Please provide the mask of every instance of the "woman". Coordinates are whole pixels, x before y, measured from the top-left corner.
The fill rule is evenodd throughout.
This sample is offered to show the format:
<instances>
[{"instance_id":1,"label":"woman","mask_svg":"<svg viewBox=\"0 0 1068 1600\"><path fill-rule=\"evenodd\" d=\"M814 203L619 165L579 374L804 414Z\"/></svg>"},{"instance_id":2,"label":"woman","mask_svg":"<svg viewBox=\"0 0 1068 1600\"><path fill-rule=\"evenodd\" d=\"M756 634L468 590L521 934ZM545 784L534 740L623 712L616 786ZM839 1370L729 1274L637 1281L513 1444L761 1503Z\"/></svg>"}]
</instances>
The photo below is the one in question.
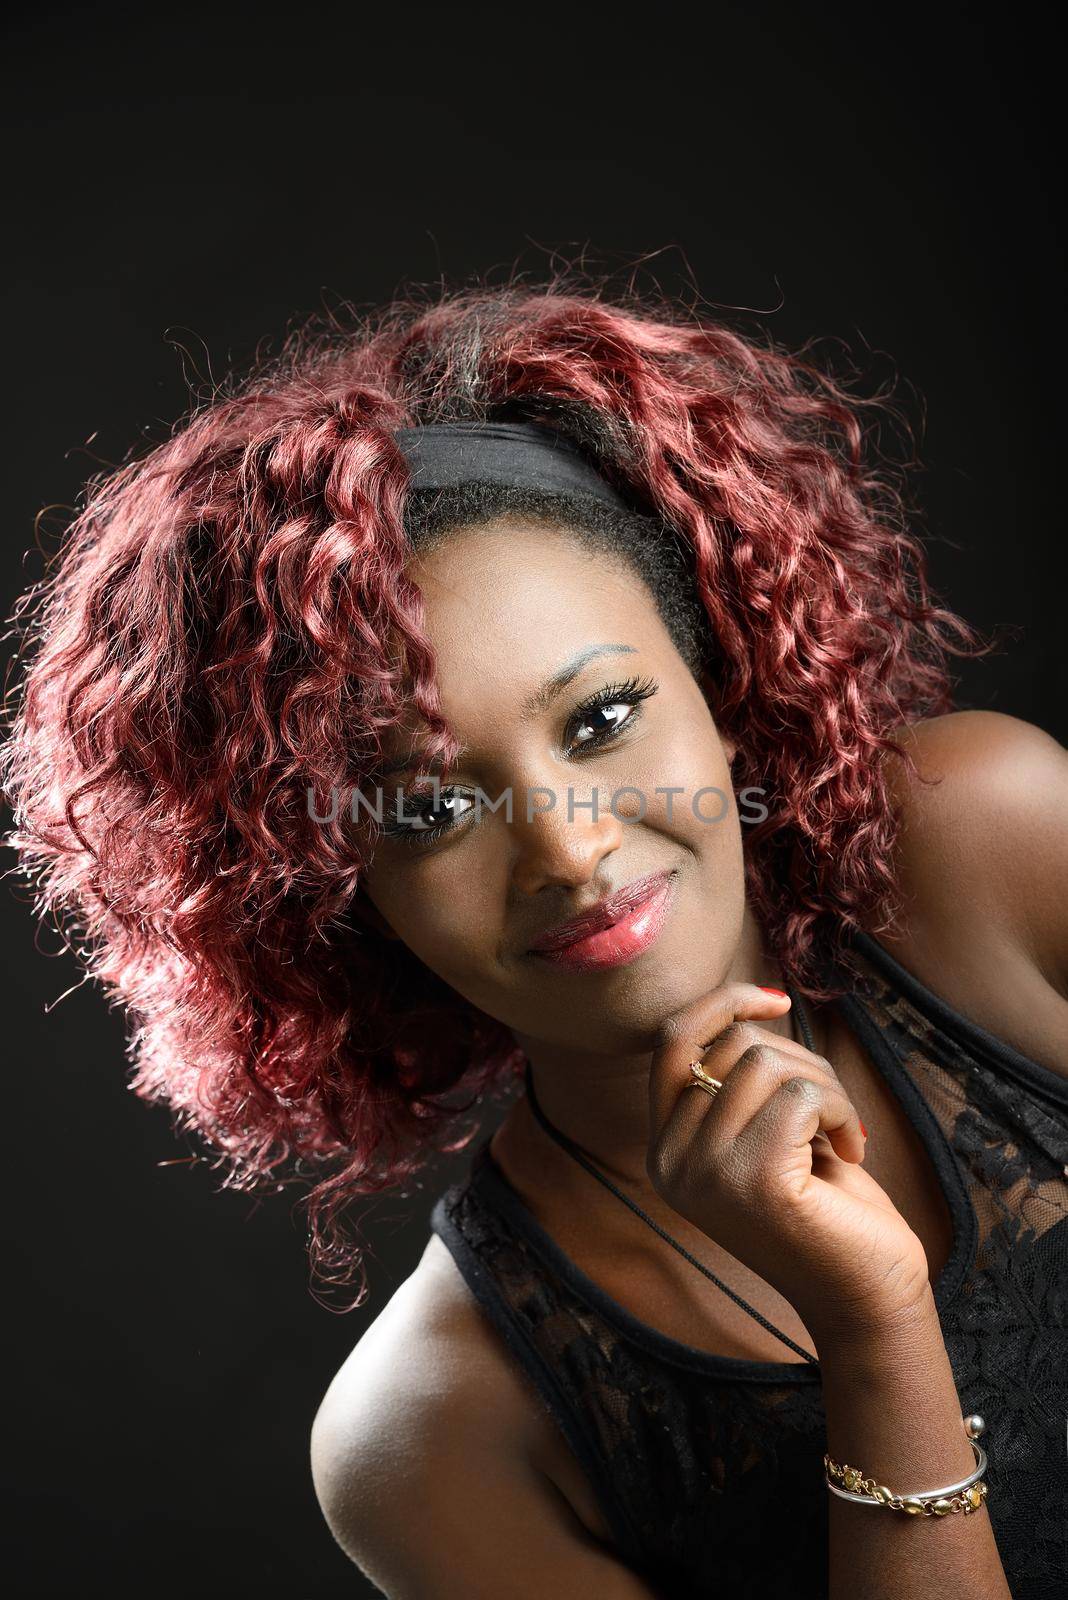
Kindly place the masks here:
<instances>
[{"instance_id":1,"label":"woman","mask_svg":"<svg viewBox=\"0 0 1068 1600\"><path fill-rule=\"evenodd\" d=\"M1052 1595L1061 1575L1068 1054L1067 752L1041 730L1002 714L952 711L946 656L981 649L973 630L934 604L892 482L866 462L862 405L805 363L685 312L553 286L470 292L292 345L279 365L205 406L151 455L96 484L41 602L38 644L6 753L23 861L92 935L92 969L138 1016L135 1088L202 1132L245 1184L318 1170L309 1200L316 1268L336 1280L360 1261L340 1222L346 1200L409 1179L429 1154L470 1140L470 1104L525 1078L464 1180L439 1197L427 1250L330 1385L311 1434L314 1483L334 1537L390 1597L757 1594L994 1597Z\"/></svg>"}]
</instances>

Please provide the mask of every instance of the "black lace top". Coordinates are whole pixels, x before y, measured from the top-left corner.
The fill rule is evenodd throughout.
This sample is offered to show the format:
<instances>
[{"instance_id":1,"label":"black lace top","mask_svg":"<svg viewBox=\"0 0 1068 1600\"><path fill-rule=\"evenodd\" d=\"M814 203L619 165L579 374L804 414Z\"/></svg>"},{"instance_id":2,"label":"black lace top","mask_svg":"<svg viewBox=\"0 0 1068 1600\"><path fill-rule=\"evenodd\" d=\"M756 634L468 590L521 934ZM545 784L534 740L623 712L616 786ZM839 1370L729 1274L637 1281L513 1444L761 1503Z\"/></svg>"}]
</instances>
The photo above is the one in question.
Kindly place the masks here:
<instances>
[{"instance_id":1,"label":"black lace top","mask_svg":"<svg viewBox=\"0 0 1068 1600\"><path fill-rule=\"evenodd\" d=\"M621 1556L661 1597L827 1596L827 1557L824 1419L818 1366L800 1362L768 1363L711 1355L644 1325L573 1264L540 1226L492 1158L487 1137L473 1157L468 1178L440 1195L430 1219L471 1289L562 1430L597 1496ZM951 1214L954 1243L933 1291L964 1412L985 1417L990 1515L1014 1600L1048 1600L1068 1594L1068 1496L1064 1441L1068 1408L1068 1080L1019 1054L935 997L869 936L854 936L849 991L836 1003L909 1115L934 1165Z\"/></svg>"}]
</instances>

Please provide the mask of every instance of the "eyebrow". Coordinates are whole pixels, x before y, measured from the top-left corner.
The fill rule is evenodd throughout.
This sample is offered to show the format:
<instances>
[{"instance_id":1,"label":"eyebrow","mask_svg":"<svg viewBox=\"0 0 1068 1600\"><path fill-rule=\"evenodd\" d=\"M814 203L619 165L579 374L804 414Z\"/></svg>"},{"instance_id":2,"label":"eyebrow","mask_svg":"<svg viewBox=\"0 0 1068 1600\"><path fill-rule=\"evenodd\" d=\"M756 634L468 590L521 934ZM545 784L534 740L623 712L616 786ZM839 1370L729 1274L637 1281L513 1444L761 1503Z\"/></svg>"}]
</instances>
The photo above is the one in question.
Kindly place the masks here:
<instances>
[{"instance_id":1,"label":"eyebrow","mask_svg":"<svg viewBox=\"0 0 1068 1600\"><path fill-rule=\"evenodd\" d=\"M624 643L601 643L585 647L570 658L524 701L522 709L523 718L527 719L546 711L567 686L574 681L591 662L603 656L638 653L635 647ZM380 779L408 769L418 761L418 750L386 762L377 770ZM435 762L424 770L432 771L441 763ZM467 753L466 749L460 750L457 760Z\"/></svg>"}]
</instances>

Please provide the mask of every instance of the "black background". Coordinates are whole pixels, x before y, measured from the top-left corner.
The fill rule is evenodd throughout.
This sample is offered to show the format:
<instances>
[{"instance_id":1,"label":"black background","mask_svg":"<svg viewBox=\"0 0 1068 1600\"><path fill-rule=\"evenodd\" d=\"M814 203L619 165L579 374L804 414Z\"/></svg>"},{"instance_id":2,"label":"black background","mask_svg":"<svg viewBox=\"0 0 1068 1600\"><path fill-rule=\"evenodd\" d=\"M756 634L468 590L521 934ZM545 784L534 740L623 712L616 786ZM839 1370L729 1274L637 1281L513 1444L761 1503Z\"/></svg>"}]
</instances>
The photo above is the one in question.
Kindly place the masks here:
<instances>
[{"instance_id":1,"label":"black background","mask_svg":"<svg viewBox=\"0 0 1068 1600\"><path fill-rule=\"evenodd\" d=\"M959 703L1011 712L1068 739L1061 609L1062 266L1050 145L1054 51L1035 14L1015 7L1007 30L970 6L886 9L797 7L591 13L556 8L330 11L316 7L171 10L46 7L8 31L3 99L8 167L4 613L40 571L32 520L43 505L71 505L88 473L165 430L187 402L186 373L217 376L332 298L371 306L404 287L522 268L537 278L562 258L628 272L664 290L755 311L782 342L841 338L876 379L900 371L924 466L917 479L935 589L979 627L1013 624L1017 638L991 661L960 667ZM372 1299L350 1316L331 1314L309 1295L300 1221L289 1197L260 1202L221 1192L208 1165L160 1165L193 1150L124 1088L124 1020L86 983L46 1012L81 976L49 932L35 933L24 886L2 888L9 1118L5 1258L15 1316L8 1316L6 1504L16 1517L4 1561L27 1593L73 1593L97 1576L115 1593L349 1595L372 1592L332 1542L314 1501L306 1452L311 1418L333 1371L422 1251L431 1201L464 1161L427 1172L420 1195L367 1207Z\"/></svg>"}]
</instances>

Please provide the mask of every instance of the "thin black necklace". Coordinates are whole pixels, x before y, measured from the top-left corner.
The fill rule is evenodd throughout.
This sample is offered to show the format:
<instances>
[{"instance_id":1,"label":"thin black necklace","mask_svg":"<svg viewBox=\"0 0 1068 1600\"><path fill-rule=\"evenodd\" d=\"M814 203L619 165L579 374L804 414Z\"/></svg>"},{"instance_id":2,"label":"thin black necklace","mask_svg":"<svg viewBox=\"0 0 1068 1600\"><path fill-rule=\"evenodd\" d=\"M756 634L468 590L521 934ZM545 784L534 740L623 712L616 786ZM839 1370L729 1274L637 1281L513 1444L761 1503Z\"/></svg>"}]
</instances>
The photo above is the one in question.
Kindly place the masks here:
<instances>
[{"instance_id":1,"label":"thin black necklace","mask_svg":"<svg viewBox=\"0 0 1068 1600\"><path fill-rule=\"evenodd\" d=\"M532 1112L543 1129L582 1166L653 1229L661 1237L758 1323L811 1365L818 1366L817 1359L793 1341L700 1262L593 1164L579 1147L550 1121L542 1109L535 1093L531 1065L528 1060L525 1075L526 1091ZM803 998L789 982L784 980L792 1004L791 1017L796 1015L806 1048L817 1054L814 1037Z\"/></svg>"}]
</instances>

